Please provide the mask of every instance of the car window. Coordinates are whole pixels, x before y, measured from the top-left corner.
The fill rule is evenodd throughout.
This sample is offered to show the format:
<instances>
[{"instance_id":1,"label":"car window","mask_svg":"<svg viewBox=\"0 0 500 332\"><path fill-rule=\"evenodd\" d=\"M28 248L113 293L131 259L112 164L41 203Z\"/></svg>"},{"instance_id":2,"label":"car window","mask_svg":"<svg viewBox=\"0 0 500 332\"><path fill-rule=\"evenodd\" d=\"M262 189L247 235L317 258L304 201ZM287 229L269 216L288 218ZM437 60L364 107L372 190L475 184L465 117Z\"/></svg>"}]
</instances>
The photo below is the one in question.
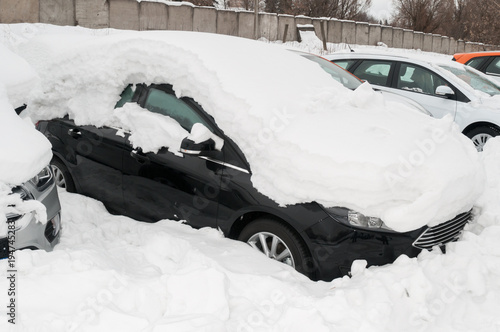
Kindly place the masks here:
<instances>
[{"instance_id":1,"label":"car window","mask_svg":"<svg viewBox=\"0 0 500 332\"><path fill-rule=\"evenodd\" d=\"M480 66L489 58L487 57L475 57L477 58L473 58L466 63L466 65L470 66L476 69L480 68Z\"/></svg>"},{"instance_id":2,"label":"car window","mask_svg":"<svg viewBox=\"0 0 500 332\"><path fill-rule=\"evenodd\" d=\"M135 92L135 87L131 84L129 84L123 91L120 96L120 98L118 102L116 103L115 108L123 107L124 104L128 102L131 102L134 94Z\"/></svg>"},{"instance_id":3,"label":"car window","mask_svg":"<svg viewBox=\"0 0 500 332\"><path fill-rule=\"evenodd\" d=\"M331 61L342 68L347 70L356 60L333 60Z\"/></svg>"},{"instance_id":4,"label":"car window","mask_svg":"<svg viewBox=\"0 0 500 332\"><path fill-rule=\"evenodd\" d=\"M500 75L500 57L496 57L490 64L486 69L486 73L491 74L496 74Z\"/></svg>"},{"instance_id":5,"label":"car window","mask_svg":"<svg viewBox=\"0 0 500 332\"><path fill-rule=\"evenodd\" d=\"M431 71L425 68L415 65L402 62L397 76L397 88L410 91L432 95L436 95L435 91L438 86L445 85L449 85L446 81Z\"/></svg>"},{"instance_id":6,"label":"car window","mask_svg":"<svg viewBox=\"0 0 500 332\"><path fill-rule=\"evenodd\" d=\"M364 60L353 72L354 75L361 79L370 82L368 83L384 86L388 86L388 79L391 67L391 62L386 61L382 61Z\"/></svg>"},{"instance_id":7,"label":"car window","mask_svg":"<svg viewBox=\"0 0 500 332\"><path fill-rule=\"evenodd\" d=\"M208 128L212 127L192 108L185 102L174 95L156 88L151 87L146 98L144 106L147 109L152 112L158 113L172 118L178 122L183 128L190 132L192 127L196 123L201 123Z\"/></svg>"},{"instance_id":8,"label":"car window","mask_svg":"<svg viewBox=\"0 0 500 332\"><path fill-rule=\"evenodd\" d=\"M323 58L313 55L306 54L302 56L314 62L315 62L326 72L334 79L343 85L347 88L353 90L360 86L362 83L360 80L347 71L341 68L337 65Z\"/></svg>"},{"instance_id":9,"label":"car window","mask_svg":"<svg viewBox=\"0 0 500 332\"><path fill-rule=\"evenodd\" d=\"M481 91L491 95L500 95L500 85L495 84L482 73L468 67L468 66L459 67L444 65L439 65L439 67L449 71L465 82L473 88L473 89Z\"/></svg>"}]
</instances>

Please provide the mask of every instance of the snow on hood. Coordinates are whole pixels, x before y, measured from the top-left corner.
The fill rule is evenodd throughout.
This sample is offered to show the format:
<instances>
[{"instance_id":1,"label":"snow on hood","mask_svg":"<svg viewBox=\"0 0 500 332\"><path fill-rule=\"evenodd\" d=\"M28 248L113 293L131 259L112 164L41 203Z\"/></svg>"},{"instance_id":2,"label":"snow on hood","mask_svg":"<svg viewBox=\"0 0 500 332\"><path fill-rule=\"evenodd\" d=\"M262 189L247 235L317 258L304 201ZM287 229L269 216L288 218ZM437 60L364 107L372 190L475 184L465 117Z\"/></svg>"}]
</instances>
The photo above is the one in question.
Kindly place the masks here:
<instances>
[{"instance_id":1,"label":"snow on hood","mask_svg":"<svg viewBox=\"0 0 500 332\"><path fill-rule=\"evenodd\" d=\"M49 52L58 41L57 35L34 38L19 47L35 67L43 82L32 96L28 110L34 119L48 119L69 114L78 125L91 124L100 126L116 122L113 110L117 97L128 83L171 83L178 96L191 96L215 119L220 128L239 145L251 165L253 185L261 192L282 205L315 201L327 207L342 206L354 209L366 215L381 217L389 227L402 232L443 222L471 208L483 187L484 175L473 144L460 133L450 117L436 120L395 103L388 103L366 83L354 92L344 88L314 63L275 45L234 37L201 33L167 31L157 32L130 32L97 36L90 31L87 36L80 34L71 40L72 46Z\"/></svg>"}]
</instances>

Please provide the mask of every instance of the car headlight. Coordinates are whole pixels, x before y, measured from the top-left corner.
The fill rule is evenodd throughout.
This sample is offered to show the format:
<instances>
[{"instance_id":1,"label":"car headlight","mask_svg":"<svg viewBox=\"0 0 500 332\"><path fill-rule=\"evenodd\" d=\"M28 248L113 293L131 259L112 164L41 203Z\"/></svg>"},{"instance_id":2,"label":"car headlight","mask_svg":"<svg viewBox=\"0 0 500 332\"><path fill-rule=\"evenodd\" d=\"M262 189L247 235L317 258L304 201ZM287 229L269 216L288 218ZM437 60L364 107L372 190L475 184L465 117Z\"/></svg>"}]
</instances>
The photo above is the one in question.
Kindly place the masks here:
<instances>
[{"instance_id":1,"label":"car headlight","mask_svg":"<svg viewBox=\"0 0 500 332\"><path fill-rule=\"evenodd\" d=\"M37 175L30 180L30 181L37 189L42 190L46 187L53 177L53 174L51 169L50 166L47 166L41 170Z\"/></svg>"},{"instance_id":2,"label":"car headlight","mask_svg":"<svg viewBox=\"0 0 500 332\"><path fill-rule=\"evenodd\" d=\"M352 210L340 207L334 207L332 208L324 208L329 215L336 220L344 224L349 226L372 230L380 230L392 232L396 232L385 225L385 224L381 219L376 217L366 216L359 212Z\"/></svg>"}]
</instances>

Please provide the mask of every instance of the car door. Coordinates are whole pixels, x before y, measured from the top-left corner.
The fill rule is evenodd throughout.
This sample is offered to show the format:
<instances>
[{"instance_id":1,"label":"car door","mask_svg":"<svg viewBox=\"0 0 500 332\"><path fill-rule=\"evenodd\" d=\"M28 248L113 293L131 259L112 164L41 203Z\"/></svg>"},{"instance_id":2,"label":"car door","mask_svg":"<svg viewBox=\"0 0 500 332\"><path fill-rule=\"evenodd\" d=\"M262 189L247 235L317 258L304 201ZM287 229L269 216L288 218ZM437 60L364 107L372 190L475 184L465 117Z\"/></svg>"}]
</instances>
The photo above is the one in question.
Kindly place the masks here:
<instances>
[{"instance_id":1,"label":"car door","mask_svg":"<svg viewBox=\"0 0 500 332\"><path fill-rule=\"evenodd\" d=\"M163 148L156 153L143 153L139 147L133 147L129 141L123 155L123 187L124 201L127 208L127 215L139 220L152 222L162 219L185 220L194 227L216 226L220 183L223 168L222 164L213 161L224 161L224 151L216 151L208 158L185 154ZM216 132L215 124L203 113L193 101L177 98L169 85L151 85L139 100L139 105L153 112L158 113L171 117L189 132L194 123L201 123L214 132ZM130 136L126 135L127 141Z\"/></svg>"},{"instance_id":2,"label":"car door","mask_svg":"<svg viewBox=\"0 0 500 332\"><path fill-rule=\"evenodd\" d=\"M93 126L78 126L71 120L67 118L60 120L60 136L65 150L59 152L65 161L77 187L78 192L102 201L108 209L114 212L123 212L122 177L121 173L123 152L125 144L125 138L118 135L116 129L107 127L97 128Z\"/></svg>"},{"instance_id":3,"label":"car door","mask_svg":"<svg viewBox=\"0 0 500 332\"><path fill-rule=\"evenodd\" d=\"M495 56L497 57L491 57L490 61L489 62L485 68L485 73L493 78L498 82L500 82L500 56Z\"/></svg>"},{"instance_id":4,"label":"car door","mask_svg":"<svg viewBox=\"0 0 500 332\"><path fill-rule=\"evenodd\" d=\"M395 75L392 86L394 91L403 96L412 99L424 107L434 117L441 118L448 114L455 118L457 106L457 96L459 92L453 85L434 72L426 68L412 63L400 62L396 68ZM449 86L455 92L455 96L450 97L439 95L435 92L438 86Z\"/></svg>"}]
</instances>

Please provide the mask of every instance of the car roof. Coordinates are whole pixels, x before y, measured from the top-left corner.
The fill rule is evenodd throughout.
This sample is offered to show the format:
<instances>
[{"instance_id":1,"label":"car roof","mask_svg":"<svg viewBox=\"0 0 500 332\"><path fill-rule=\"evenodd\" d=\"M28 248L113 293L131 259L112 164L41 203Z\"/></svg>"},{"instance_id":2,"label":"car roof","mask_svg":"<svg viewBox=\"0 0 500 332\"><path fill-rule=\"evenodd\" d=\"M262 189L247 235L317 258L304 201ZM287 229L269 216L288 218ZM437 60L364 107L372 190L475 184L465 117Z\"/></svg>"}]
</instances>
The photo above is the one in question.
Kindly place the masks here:
<instances>
[{"instance_id":1,"label":"car roof","mask_svg":"<svg viewBox=\"0 0 500 332\"><path fill-rule=\"evenodd\" d=\"M468 61L473 58L479 57L492 56L500 56L500 51L484 51L482 52L474 52L458 53L454 54L453 59L461 63L464 63Z\"/></svg>"},{"instance_id":2,"label":"car roof","mask_svg":"<svg viewBox=\"0 0 500 332\"><path fill-rule=\"evenodd\" d=\"M427 56L413 56L409 55L393 54L371 53L353 52L348 53L342 52L337 53L332 53L323 57L329 60L353 59L351 60L360 59L374 59L381 60L404 61L409 62L423 66L427 67L431 64L445 64L452 61L446 60L440 57L436 57L436 59L431 59Z\"/></svg>"}]
</instances>

